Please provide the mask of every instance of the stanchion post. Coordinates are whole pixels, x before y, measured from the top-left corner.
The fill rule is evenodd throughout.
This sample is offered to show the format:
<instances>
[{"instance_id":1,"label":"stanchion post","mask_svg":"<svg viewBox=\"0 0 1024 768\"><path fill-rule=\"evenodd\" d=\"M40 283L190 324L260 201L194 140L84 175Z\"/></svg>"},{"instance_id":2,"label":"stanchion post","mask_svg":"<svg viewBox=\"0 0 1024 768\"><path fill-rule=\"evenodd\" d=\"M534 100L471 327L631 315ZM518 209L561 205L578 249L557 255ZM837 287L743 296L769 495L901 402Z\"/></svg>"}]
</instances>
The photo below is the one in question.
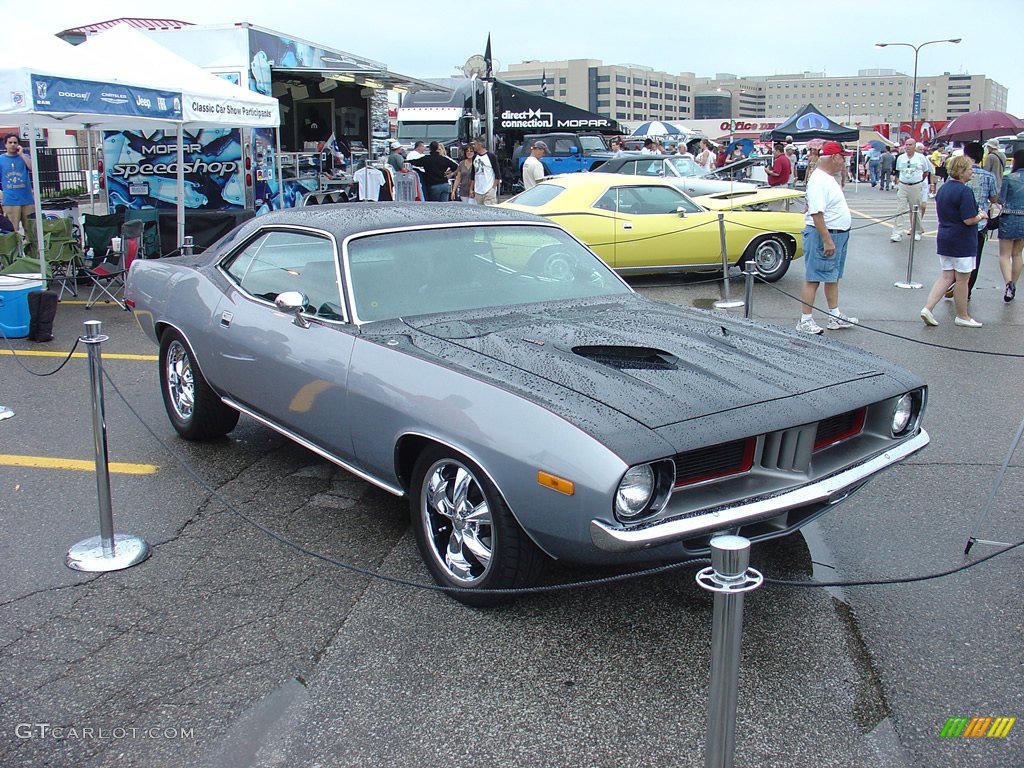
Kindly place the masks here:
<instances>
[{"instance_id":1,"label":"stanchion post","mask_svg":"<svg viewBox=\"0 0 1024 768\"><path fill-rule=\"evenodd\" d=\"M124 535L115 537L113 525L103 393L100 345L110 337L101 334L102 324L99 320L85 321L86 334L78 339L87 346L92 400L92 416L97 488L99 508L100 536L79 542L69 549L66 558L66 565L72 569L91 572L103 572L123 569L144 561L150 554L149 545L139 537Z\"/></svg>"},{"instance_id":2,"label":"stanchion post","mask_svg":"<svg viewBox=\"0 0 1024 768\"><path fill-rule=\"evenodd\" d=\"M183 236L181 251L181 255L186 255L188 256L193 255L194 241L193 236L189 235Z\"/></svg>"},{"instance_id":3,"label":"stanchion post","mask_svg":"<svg viewBox=\"0 0 1024 768\"><path fill-rule=\"evenodd\" d=\"M923 287L921 283L913 281L913 274L914 254L916 238L918 234L918 226L919 206L912 206L911 215L911 232L909 248L907 277L905 282L895 282L895 287L907 289L919 289Z\"/></svg>"},{"instance_id":4,"label":"stanchion post","mask_svg":"<svg viewBox=\"0 0 1024 768\"><path fill-rule=\"evenodd\" d=\"M711 652L711 669L705 759L705 768L732 768L734 760L736 712L743 615L743 594L760 586L764 578L756 569L748 568L750 543L743 536L723 535L712 538L710 543L712 566L701 570L696 576L698 585L714 594Z\"/></svg>"},{"instance_id":5,"label":"stanchion post","mask_svg":"<svg viewBox=\"0 0 1024 768\"><path fill-rule=\"evenodd\" d=\"M752 307L754 279L757 273L757 265L751 258L745 264L745 287L744 310L744 317L749 320L752 315Z\"/></svg>"},{"instance_id":6,"label":"stanchion post","mask_svg":"<svg viewBox=\"0 0 1024 768\"><path fill-rule=\"evenodd\" d=\"M737 308L744 305L741 301L733 301L730 294L729 271L725 224L724 218L725 214L723 211L719 211L718 216L720 239L721 259L722 263L724 299L714 302L714 308L725 309Z\"/></svg>"},{"instance_id":7,"label":"stanchion post","mask_svg":"<svg viewBox=\"0 0 1024 768\"><path fill-rule=\"evenodd\" d=\"M0 421L13 417L15 413L11 408L1 405L0 406Z\"/></svg>"}]
</instances>

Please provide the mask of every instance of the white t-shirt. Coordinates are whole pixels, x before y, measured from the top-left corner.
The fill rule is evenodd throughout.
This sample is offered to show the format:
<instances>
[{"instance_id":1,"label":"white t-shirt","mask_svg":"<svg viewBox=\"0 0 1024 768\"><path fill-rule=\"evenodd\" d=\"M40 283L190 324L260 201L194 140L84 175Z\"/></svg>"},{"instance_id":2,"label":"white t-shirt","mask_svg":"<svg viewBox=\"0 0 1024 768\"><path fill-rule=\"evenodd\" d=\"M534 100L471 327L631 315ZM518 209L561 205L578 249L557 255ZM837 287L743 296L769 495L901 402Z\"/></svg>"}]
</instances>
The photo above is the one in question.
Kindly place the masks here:
<instances>
[{"instance_id":1,"label":"white t-shirt","mask_svg":"<svg viewBox=\"0 0 1024 768\"><path fill-rule=\"evenodd\" d=\"M523 178L524 188L528 190L535 186L538 182L544 178L545 172L542 162L537 158L531 155L524 161L522 174Z\"/></svg>"},{"instance_id":2,"label":"white t-shirt","mask_svg":"<svg viewBox=\"0 0 1024 768\"><path fill-rule=\"evenodd\" d=\"M813 213L823 213L825 225L828 229L847 230L851 227L852 218L844 195L835 177L820 168L816 168L808 181L805 196L807 208L805 215L805 226L814 227Z\"/></svg>"},{"instance_id":3,"label":"white t-shirt","mask_svg":"<svg viewBox=\"0 0 1024 768\"><path fill-rule=\"evenodd\" d=\"M484 195L491 189L495 181L495 174L488 155L475 155L473 162L474 168L474 193L478 195Z\"/></svg>"},{"instance_id":4,"label":"white t-shirt","mask_svg":"<svg viewBox=\"0 0 1024 768\"><path fill-rule=\"evenodd\" d=\"M358 192L359 200L364 201L374 201L378 200L380 187L385 184L385 179L383 173L378 169L367 166L362 168L354 173L353 176L358 185Z\"/></svg>"},{"instance_id":5,"label":"white t-shirt","mask_svg":"<svg viewBox=\"0 0 1024 768\"><path fill-rule=\"evenodd\" d=\"M923 181L925 174L930 174L934 171L930 160L922 152L916 152L912 158L905 153L902 154L897 158L896 167L900 182L906 184L913 184Z\"/></svg>"}]
</instances>

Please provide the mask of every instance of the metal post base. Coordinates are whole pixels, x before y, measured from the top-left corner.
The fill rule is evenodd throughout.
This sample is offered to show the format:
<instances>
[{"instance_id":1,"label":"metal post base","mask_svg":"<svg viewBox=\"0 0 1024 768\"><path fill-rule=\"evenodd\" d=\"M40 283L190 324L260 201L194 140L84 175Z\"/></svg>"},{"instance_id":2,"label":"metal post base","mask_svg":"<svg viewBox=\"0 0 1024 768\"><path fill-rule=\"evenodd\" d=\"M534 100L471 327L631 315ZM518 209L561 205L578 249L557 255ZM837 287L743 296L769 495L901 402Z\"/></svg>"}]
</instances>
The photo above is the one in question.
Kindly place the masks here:
<instances>
[{"instance_id":1,"label":"metal post base","mask_svg":"<svg viewBox=\"0 0 1024 768\"><path fill-rule=\"evenodd\" d=\"M8 407L0 405L0 421L13 417L16 413Z\"/></svg>"},{"instance_id":2,"label":"metal post base","mask_svg":"<svg viewBox=\"0 0 1024 768\"><path fill-rule=\"evenodd\" d=\"M922 283L912 282L896 282L893 286L904 289L919 289L923 287Z\"/></svg>"},{"instance_id":3,"label":"metal post base","mask_svg":"<svg viewBox=\"0 0 1024 768\"><path fill-rule=\"evenodd\" d=\"M745 302L741 300L721 300L714 302L713 306L717 309L730 309L744 307Z\"/></svg>"},{"instance_id":4,"label":"metal post base","mask_svg":"<svg viewBox=\"0 0 1024 768\"><path fill-rule=\"evenodd\" d=\"M72 569L85 572L107 572L125 569L144 561L150 556L150 547L144 540L136 536L115 534L113 553L109 555L104 554L103 539L98 536L77 543L68 550L66 557L66 565Z\"/></svg>"}]
</instances>

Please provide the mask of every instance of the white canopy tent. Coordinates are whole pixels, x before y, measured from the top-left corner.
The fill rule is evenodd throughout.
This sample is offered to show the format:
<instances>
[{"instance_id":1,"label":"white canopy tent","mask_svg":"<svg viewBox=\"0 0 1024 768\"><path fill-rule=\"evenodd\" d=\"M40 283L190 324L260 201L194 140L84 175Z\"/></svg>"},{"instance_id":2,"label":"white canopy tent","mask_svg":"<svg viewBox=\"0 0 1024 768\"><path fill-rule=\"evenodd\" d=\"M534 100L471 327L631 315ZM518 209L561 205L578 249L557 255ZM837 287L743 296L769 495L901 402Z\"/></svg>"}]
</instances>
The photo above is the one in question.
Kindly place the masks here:
<instances>
[{"instance_id":1,"label":"white canopy tent","mask_svg":"<svg viewBox=\"0 0 1024 768\"><path fill-rule=\"evenodd\" d=\"M0 115L28 128L32 166L33 193L36 209L36 232L40 250L40 271L46 273L38 175L37 128L86 128L181 125L181 91L159 91L140 82L123 80L113 75L103 63L50 34L19 21L13 21L9 40L0 49Z\"/></svg>"},{"instance_id":2,"label":"white canopy tent","mask_svg":"<svg viewBox=\"0 0 1024 768\"><path fill-rule=\"evenodd\" d=\"M47 33L17 22L11 35L11 44L0 49L0 114L16 118L28 126L34 168L36 157L36 127L83 128L87 130L174 127L178 137L177 158L178 244L184 237L184 166L182 133L184 127L279 127L278 100L235 85L191 64L131 27L121 24L75 47ZM134 61L144 65L146 75L129 81L113 62ZM42 243L38 177L32 174L37 211L37 233Z\"/></svg>"},{"instance_id":3,"label":"white canopy tent","mask_svg":"<svg viewBox=\"0 0 1024 768\"><path fill-rule=\"evenodd\" d=\"M128 61L145 62L148 83L154 87L180 89L182 96L182 128L198 128L223 126L280 128L278 99L248 90L210 73L175 54L145 34L126 24L120 24L89 38L78 47L93 58L104 61ZM178 232L177 241L180 247L184 237L184 175L183 132L180 128L177 132L177 184Z\"/></svg>"}]
</instances>

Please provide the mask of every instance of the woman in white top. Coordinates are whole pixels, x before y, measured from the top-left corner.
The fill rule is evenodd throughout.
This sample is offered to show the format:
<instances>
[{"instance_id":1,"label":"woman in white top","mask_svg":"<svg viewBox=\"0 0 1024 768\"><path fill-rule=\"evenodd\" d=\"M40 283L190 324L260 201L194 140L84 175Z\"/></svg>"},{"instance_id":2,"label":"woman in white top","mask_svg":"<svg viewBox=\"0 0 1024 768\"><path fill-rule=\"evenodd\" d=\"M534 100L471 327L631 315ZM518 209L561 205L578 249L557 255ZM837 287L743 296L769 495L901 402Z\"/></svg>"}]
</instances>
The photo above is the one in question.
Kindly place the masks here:
<instances>
[{"instance_id":1,"label":"woman in white top","mask_svg":"<svg viewBox=\"0 0 1024 768\"><path fill-rule=\"evenodd\" d=\"M715 166L715 154L711 147L710 142L706 139L702 139L700 144L701 149L696 158L696 162L708 172L714 171Z\"/></svg>"}]
</instances>

